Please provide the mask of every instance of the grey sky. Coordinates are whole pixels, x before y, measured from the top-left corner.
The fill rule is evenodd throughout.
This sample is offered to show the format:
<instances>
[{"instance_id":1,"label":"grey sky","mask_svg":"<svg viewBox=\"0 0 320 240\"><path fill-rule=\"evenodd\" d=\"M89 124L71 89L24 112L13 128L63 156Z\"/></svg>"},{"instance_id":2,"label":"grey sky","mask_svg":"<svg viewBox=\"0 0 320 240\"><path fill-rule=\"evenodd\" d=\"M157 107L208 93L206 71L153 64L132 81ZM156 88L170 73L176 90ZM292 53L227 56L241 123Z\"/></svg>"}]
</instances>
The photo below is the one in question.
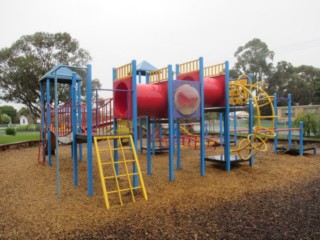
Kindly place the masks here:
<instances>
[{"instance_id":1,"label":"grey sky","mask_svg":"<svg viewBox=\"0 0 320 240\"><path fill-rule=\"evenodd\" d=\"M112 68L128 63L134 58L138 62L145 60L160 68L172 64L181 63L195 59L201 56L204 57L205 65L212 65L229 60L233 66L234 61L233 54L239 46L243 45L254 38L259 38L267 44L270 50L275 50L275 61L286 60L296 66L303 64L320 67L320 31L319 27L320 19L320 0L218 0L163 0L159 1L145 0L57 0L53 1L45 0L1 0L0 27L1 31L0 48L8 47L23 35L32 34L39 31L54 33L59 32L68 32L80 42L80 46L88 50L93 58L93 78L99 78L104 88L111 88L112 76Z\"/></svg>"}]
</instances>

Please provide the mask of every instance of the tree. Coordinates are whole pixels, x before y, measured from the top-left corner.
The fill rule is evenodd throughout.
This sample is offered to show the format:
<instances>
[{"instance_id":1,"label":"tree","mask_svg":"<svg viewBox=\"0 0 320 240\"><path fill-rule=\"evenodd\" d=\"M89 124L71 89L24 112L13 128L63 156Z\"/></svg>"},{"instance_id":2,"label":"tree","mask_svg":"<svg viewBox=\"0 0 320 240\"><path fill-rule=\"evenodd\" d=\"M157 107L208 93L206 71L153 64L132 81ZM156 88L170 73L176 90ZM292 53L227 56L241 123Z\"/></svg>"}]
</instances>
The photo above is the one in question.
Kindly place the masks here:
<instances>
[{"instance_id":1,"label":"tree","mask_svg":"<svg viewBox=\"0 0 320 240\"><path fill-rule=\"evenodd\" d=\"M89 52L79 47L79 42L71 37L68 33L59 33L53 34L41 32L34 33L36 34L22 36L20 39L13 43L10 48L4 48L0 50L0 87L3 93L0 98L6 101L11 101L25 104L35 116L39 116L40 112L39 101L40 96L38 80L49 70L59 63L66 65L75 65L79 66L87 64L91 59ZM81 86L85 87L85 83Z\"/></svg>"},{"instance_id":2,"label":"tree","mask_svg":"<svg viewBox=\"0 0 320 240\"><path fill-rule=\"evenodd\" d=\"M255 38L250 41L243 46L240 46L237 50L234 55L238 59L234 67L238 74L246 74L251 73L253 77L253 83L259 81L263 81L271 73L272 65L272 61L274 56L274 52L269 50L267 44L261 41L260 39Z\"/></svg>"},{"instance_id":3,"label":"tree","mask_svg":"<svg viewBox=\"0 0 320 240\"><path fill-rule=\"evenodd\" d=\"M16 119L17 114L17 110L14 107L5 105L6 106L1 106L0 109L1 114L5 114L10 117L10 118L13 123Z\"/></svg>"},{"instance_id":4,"label":"tree","mask_svg":"<svg viewBox=\"0 0 320 240\"><path fill-rule=\"evenodd\" d=\"M11 120L10 116L4 113L2 113L0 117L0 120L2 124L8 124L12 121Z\"/></svg>"}]
</instances>

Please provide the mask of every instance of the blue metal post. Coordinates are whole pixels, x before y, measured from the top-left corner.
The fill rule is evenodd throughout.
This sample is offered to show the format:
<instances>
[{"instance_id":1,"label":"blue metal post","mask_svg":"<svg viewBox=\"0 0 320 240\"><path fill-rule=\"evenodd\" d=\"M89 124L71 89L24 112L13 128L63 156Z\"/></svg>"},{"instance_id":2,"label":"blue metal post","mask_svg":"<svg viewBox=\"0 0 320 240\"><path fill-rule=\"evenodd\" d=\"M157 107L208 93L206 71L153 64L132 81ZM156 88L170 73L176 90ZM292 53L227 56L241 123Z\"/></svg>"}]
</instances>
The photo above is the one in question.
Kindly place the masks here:
<instances>
[{"instance_id":1,"label":"blue metal post","mask_svg":"<svg viewBox=\"0 0 320 240\"><path fill-rule=\"evenodd\" d=\"M180 133L180 123L177 123L176 126L177 148L177 154L176 156L177 160L176 158L177 169L181 169L182 168L181 165L181 141L180 136L181 138ZM179 73L179 66L177 63L175 68L176 70L176 74L175 72L176 80Z\"/></svg>"},{"instance_id":2,"label":"blue metal post","mask_svg":"<svg viewBox=\"0 0 320 240\"><path fill-rule=\"evenodd\" d=\"M199 59L199 70L200 90L200 174L201 176L205 176L205 129L205 124L204 97L204 64L203 59L201 56Z\"/></svg>"},{"instance_id":3,"label":"blue metal post","mask_svg":"<svg viewBox=\"0 0 320 240\"><path fill-rule=\"evenodd\" d=\"M237 145L237 131L236 133L237 127L237 118L236 111L234 111L234 145Z\"/></svg>"},{"instance_id":4,"label":"blue metal post","mask_svg":"<svg viewBox=\"0 0 320 240\"><path fill-rule=\"evenodd\" d=\"M172 65L168 65L168 113L169 133L169 180L172 181L174 180L174 137L173 139L174 129L173 110L173 85L172 80L173 82L172 75Z\"/></svg>"},{"instance_id":5,"label":"blue metal post","mask_svg":"<svg viewBox=\"0 0 320 240\"><path fill-rule=\"evenodd\" d=\"M76 73L74 72L73 71L72 76L71 92L72 106L71 112L72 128L72 135L73 139L72 144L72 148L73 168L73 182L75 186L78 186L78 166L77 147L76 136L77 132L77 128L76 103Z\"/></svg>"},{"instance_id":6,"label":"blue metal post","mask_svg":"<svg viewBox=\"0 0 320 240\"><path fill-rule=\"evenodd\" d=\"M303 148L304 150L303 143L303 121L300 121L299 124L299 155L302 156L303 156Z\"/></svg>"},{"instance_id":7,"label":"blue metal post","mask_svg":"<svg viewBox=\"0 0 320 240\"><path fill-rule=\"evenodd\" d=\"M151 133L152 131L151 135L151 139L152 143L151 147L152 151L152 155L155 155L155 130L156 132L155 125L157 124L153 123L151 125Z\"/></svg>"},{"instance_id":8,"label":"blue metal post","mask_svg":"<svg viewBox=\"0 0 320 240\"><path fill-rule=\"evenodd\" d=\"M250 94L249 101L249 134L253 134L254 118L254 114L253 101L251 96ZM249 161L249 165L252 166L254 165L254 156L252 153L251 155L252 151L251 149L250 152L251 156ZM252 137L250 137L250 140L252 140Z\"/></svg>"},{"instance_id":9,"label":"blue metal post","mask_svg":"<svg viewBox=\"0 0 320 240\"><path fill-rule=\"evenodd\" d=\"M150 145L151 139L151 130L150 117L147 117L146 119L147 135L147 171L150 176L152 173L152 166L151 149L151 143Z\"/></svg>"},{"instance_id":10,"label":"blue metal post","mask_svg":"<svg viewBox=\"0 0 320 240\"><path fill-rule=\"evenodd\" d=\"M176 158L177 169L181 169L181 147L180 130L180 123L177 123L176 126L176 142L177 146L176 148L177 154L176 156L177 160Z\"/></svg>"},{"instance_id":11,"label":"blue metal post","mask_svg":"<svg viewBox=\"0 0 320 240\"><path fill-rule=\"evenodd\" d=\"M46 130L47 132L47 142L48 160L48 166L52 166L52 154L51 156L52 149L51 144L52 146L51 139L51 132L50 128L51 122L51 116L50 99L50 79L46 79L46 106L47 124ZM44 155L45 157L45 154Z\"/></svg>"},{"instance_id":12,"label":"blue metal post","mask_svg":"<svg viewBox=\"0 0 320 240\"><path fill-rule=\"evenodd\" d=\"M277 153L278 151L277 152L278 144L278 130L277 132L278 128L278 114L277 99L277 95L275 92L273 96L274 97L273 101L274 106L274 110L276 117L274 121L275 133L276 133L274 139L274 152Z\"/></svg>"},{"instance_id":13,"label":"blue metal post","mask_svg":"<svg viewBox=\"0 0 320 240\"><path fill-rule=\"evenodd\" d=\"M81 99L81 81L79 81L77 85L78 88L77 93L77 100L78 116L78 121L77 123L78 133L82 133L81 129L82 123L82 116ZM82 145L80 142L79 147L79 160L82 161L83 157Z\"/></svg>"},{"instance_id":14,"label":"blue metal post","mask_svg":"<svg viewBox=\"0 0 320 240\"><path fill-rule=\"evenodd\" d=\"M251 95L249 95L249 134L253 134L254 118L254 113L253 100ZM250 150L250 154L251 154L249 162L249 165L252 166L254 165L254 155L252 153L253 150ZM249 79L249 82L252 83L252 74L250 74L248 75ZM252 137L249 139L252 140Z\"/></svg>"},{"instance_id":15,"label":"blue metal post","mask_svg":"<svg viewBox=\"0 0 320 240\"><path fill-rule=\"evenodd\" d=\"M223 130L222 132L223 126L223 115L220 111L219 116L219 130L220 136L219 134L220 138L220 144L222 144L224 140L223 139Z\"/></svg>"},{"instance_id":16,"label":"blue metal post","mask_svg":"<svg viewBox=\"0 0 320 240\"><path fill-rule=\"evenodd\" d=\"M288 135L288 140L289 148L293 147L292 146L292 129L291 131L292 127L292 117L291 102L291 94L288 94L288 126L289 130Z\"/></svg>"},{"instance_id":17,"label":"blue metal post","mask_svg":"<svg viewBox=\"0 0 320 240\"><path fill-rule=\"evenodd\" d=\"M41 124L40 128L41 143L41 147L43 151L42 152L42 156L38 156L41 157L43 162L45 161L45 121L45 111L44 94L44 83L42 82L40 82L40 95L41 113Z\"/></svg>"},{"instance_id":18,"label":"blue metal post","mask_svg":"<svg viewBox=\"0 0 320 240\"><path fill-rule=\"evenodd\" d=\"M117 162L118 162L119 158L118 152L117 148L118 150L118 140L116 139L114 139L114 149L115 149L113 153L114 155L114 161ZM113 120L113 126L114 134L117 134L117 130L118 126L117 124L117 120L115 117ZM114 67L113 70L113 81L116 81L117 77L116 73L116 69ZM119 173L119 165L117 164L115 164L115 168L117 176ZM125 93L128 94L129 94L129 92Z\"/></svg>"},{"instance_id":19,"label":"blue metal post","mask_svg":"<svg viewBox=\"0 0 320 240\"><path fill-rule=\"evenodd\" d=\"M56 193L59 198L60 195L60 171L59 156L59 152L58 133L58 93L58 89L57 85L58 83L57 76L55 73L54 86L54 104L55 102L54 109L55 126L56 144L56 150L55 154L56 162ZM50 117L50 116L51 115L47 116Z\"/></svg>"},{"instance_id":20,"label":"blue metal post","mask_svg":"<svg viewBox=\"0 0 320 240\"><path fill-rule=\"evenodd\" d=\"M230 111L229 98L229 63L227 60L225 63L225 101L226 107L225 105L224 124L224 140L225 144L224 147L224 157L226 165L226 171L230 172L229 171L231 170L230 155L230 122L229 115Z\"/></svg>"},{"instance_id":21,"label":"blue metal post","mask_svg":"<svg viewBox=\"0 0 320 240\"><path fill-rule=\"evenodd\" d=\"M136 67L136 62L134 59L132 62L132 120L133 136L134 146L137 153L138 149L138 146L137 148L138 141L138 137L137 132L138 134L137 127L138 121L137 102L137 81L136 76L137 78ZM138 175L136 174L133 177L133 183L134 187L137 187L139 183L138 182ZM137 172L137 168L136 163L133 163L133 173L138 173Z\"/></svg>"},{"instance_id":22,"label":"blue metal post","mask_svg":"<svg viewBox=\"0 0 320 240\"><path fill-rule=\"evenodd\" d=\"M92 196L93 194L93 173L92 152L92 67L91 65L87 65L87 77L86 88L86 92L87 120L87 163L88 189L88 193L87 191L88 196Z\"/></svg>"}]
</instances>

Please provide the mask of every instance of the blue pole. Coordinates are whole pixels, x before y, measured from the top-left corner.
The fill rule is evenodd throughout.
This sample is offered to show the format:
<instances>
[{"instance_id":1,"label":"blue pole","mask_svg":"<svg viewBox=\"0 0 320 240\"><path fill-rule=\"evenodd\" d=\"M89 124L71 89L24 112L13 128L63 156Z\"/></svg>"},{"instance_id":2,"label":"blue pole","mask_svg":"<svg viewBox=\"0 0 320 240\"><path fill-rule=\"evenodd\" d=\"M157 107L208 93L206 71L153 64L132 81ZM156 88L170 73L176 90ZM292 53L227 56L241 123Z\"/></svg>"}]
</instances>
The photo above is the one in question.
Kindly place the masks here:
<instances>
[{"instance_id":1,"label":"blue pole","mask_svg":"<svg viewBox=\"0 0 320 240\"><path fill-rule=\"evenodd\" d=\"M181 138L180 131L180 123L177 123L176 126L177 145L177 156L176 154L177 160L176 158L177 169L181 169L182 168L181 165L181 141L180 136ZM175 67L176 72L175 75L177 80L177 76L179 75L179 66L177 63Z\"/></svg>"},{"instance_id":2,"label":"blue pole","mask_svg":"<svg viewBox=\"0 0 320 240\"><path fill-rule=\"evenodd\" d=\"M229 115L230 111L229 98L229 63L227 60L225 63L225 101L226 107L225 105L224 124L224 138L225 144L224 151L224 155L226 166L226 171L230 172L229 171L231 170L230 155L230 122Z\"/></svg>"},{"instance_id":3,"label":"blue pole","mask_svg":"<svg viewBox=\"0 0 320 240\"><path fill-rule=\"evenodd\" d=\"M253 134L254 118L254 110L252 97L253 96L249 95L249 134ZM252 166L254 165L254 155L252 153L253 150L250 150L250 154L252 154L249 161L249 165ZM249 82L252 83L252 74L249 74ZM249 139L252 140L252 137Z\"/></svg>"},{"instance_id":4,"label":"blue pole","mask_svg":"<svg viewBox=\"0 0 320 240\"><path fill-rule=\"evenodd\" d=\"M199 59L199 70L200 90L200 174L201 176L205 176L205 129L205 124L204 97L204 64L203 59L201 56Z\"/></svg>"},{"instance_id":5,"label":"blue pole","mask_svg":"<svg viewBox=\"0 0 320 240\"><path fill-rule=\"evenodd\" d=\"M299 129L300 127L299 132L299 155L302 156L303 156L303 147L304 149L303 144L303 123L301 120L299 123Z\"/></svg>"},{"instance_id":6,"label":"blue pole","mask_svg":"<svg viewBox=\"0 0 320 240\"><path fill-rule=\"evenodd\" d=\"M234 131L235 129L234 134L234 145L237 145L237 131L236 133L237 127L237 120L236 111L234 111Z\"/></svg>"},{"instance_id":7,"label":"blue pole","mask_svg":"<svg viewBox=\"0 0 320 240\"><path fill-rule=\"evenodd\" d=\"M274 138L274 152L277 153L278 151L277 152L278 144L278 131L277 133L278 127L278 114L277 99L277 95L278 94L274 93L274 104L273 102L274 106L274 111L276 115L276 117L274 121L275 131L276 134Z\"/></svg>"},{"instance_id":8,"label":"blue pole","mask_svg":"<svg viewBox=\"0 0 320 240\"><path fill-rule=\"evenodd\" d=\"M151 143L150 145L151 139L151 130L150 117L148 117L146 118L147 134L147 171L150 176L152 173L152 166L151 149Z\"/></svg>"},{"instance_id":9,"label":"blue pole","mask_svg":"<svg viewBox=\"0 0 320 240\"><path fill-rule=\"evenodd\" d=\"M289 130L288 135L288 140L289 148L293 147L292 146L292 119L291 102L291 94L288 94L288 126Z\"/></svg>"},{"instance_id":10,"label":"blue pole","mask_svg":"<svg viewBox=\"0 0 320 240\"><path fill-rule=\"evenodd\" d=\"M42 158L43 164L45 160L45 121L45 111L44 94L44 82L40 82L40 94L41 112L41 127L40 131L41 141L41 146L39 146L42 150L42 156L38 156Z\"/></svg>"},{"instance_id":11,"label":"blue pole","mask_svg":"<svg viewBox=\"0 0 320 240\"><path fill-rule=\"evenodd\" d=\"M54 104L55 102L54 111L55 123L56 147L56 151L55 155L56 159L56 193L59 198L60 195L60 173L59 158L59 154L58 135L58 95L58 90L57 85L58 83L57 76L55 73L54 86Z\"/></svg>"},{"instance_id":12,"label":"blue pole","mask_svg":"<svg viewBox=\"0 0 320 240\"><path fill-rule=\"evenodd\" d=\"M249 134L253 134L254 118L254 114L253 101L251 95L249 98ZM252 154L249 161L249 165L252 166L254 165L254 155ZM251 154L253 150L250 150L250 152ZM249 139L252 140L252 137Z\"/></svg>"},{"instance_id":13,"label":"blue pole","mask_svg":"<svg viewBox=\"0 0 320 240\"><path fill-rule=\"evenodd\" d=\"M46 108L47 114L46 112L47 118L47 142L48 160L48 166L52 166L52 154L51 156L52 149L51 144L52 146L51 139L51 132L50 128L51 122L51 116L50 99L50 79L46 79L46 104L47 110Z\"/></svg>"},{"instance_id":14,"label":"blue pole","mask_svg":"<svg viewBox=\"0 0 320 240\"><path fill-rule=\"evenodd\" d=\"M219 126L220 140L220 144L224 143L223 142L223 133L222 128L223 130L223 117L221 111L219 114Z\"/></svg>"},{"instance_id":15,"label":"blue pole","mask_svg":"<svg viewBox=\"0 0 320 240\"><path fill-rule=\"evenodd\" d=\"M178 123L176 124L176 128L177 144L177 150L176 148L177 153L176 158L177 156L176 162L177 160L177 169L181 169L181 148L180 143L181 145L180 132L180 123Z\"/></svg>"},{"instance_id":16,"label":"blue pole","mask_svg":"<svg viewBox=\"0 0 320 240\"><path fill-rule=\"evenodd\" d=\"M169 120L168 118L169 128L169 180L172 181L174 180L174 137L173 139L174 129L173 110L173 85L172 80L173 82L172 75L172 65L168 65L168 114Z\"/></svg>"},{"instance_id":17,"label":"blue pole","mask_svg":"<svg viewBox=\"0 0 320 240\"><path fill-rule=\"evenodd\" d=\"M72 102L71 118L72 122L72 135L73 139L72 143L72 147L73 169L73 182L75 186L78 186L78 164L77 149L77 145L76 138L77 128L76 103L76 73L74 72L73 71L72 76L71 92Z\"/></svg>"},{"instance_id":18,"label":"blue pole","mask_svg":"<svg viewBox=\"0 0 320 240\"><path fill-rule=\"evenodd\" d=\"M138 133L137 128L138 121L137 102L137 79L136 66L136 62L134 59L132 62L132 120L133 136L134 146L137 153L138 149L138 145L137 147L138 142L138 138L137 133ZM133 177L133 183L134 187L137 187L139 183L138 182L138 175L136 174ZM137 172L137 168L136 163L133 163L133 173L138 173Z\"/></svg>"},{"instance_id":19,"label":"blue pole","mask_svg":"<svg viewBox=\"0 0 320 240\"><path fill-rule=\"evenodd\" d=\"M118 139L114 139L114 147L115 149L113 153L114 155L114 161L117 162L118 162L119 158L118 152L117 148L118 150ZM114 134L117 134L117 129L118 127L117 123L117 119L115 118L113 118L113 126ZM116 73L116 69L114 67L113 70L113 81L116 81L117 77ZM117 176L119 173L119 164L115 164L115 168ZM128 95L129 93L130 92L125 93Z\"/></svg>"},{"instance_id":20,"label":"blue pole","mask_svg":"<svg viewBox=\"0 0 320 240\"><path fill-rule=\"evenodd\" d=\"M93 173L92 152L92 69L91 65L87 65L87 73L86 92L86 96L87 116L87 169L88 183L87 181L88 187L88 193L87 191L88 196L92 196L93 194Z\"/></svg>"},{"instance_id":21,"label":"blue pole","mask_svg":"<svg viewBox=\"0 0 320 240\"><path fill-rule=\"evenodd\" d=\"M152 130L151 139L152 143L151 147L152 151L152 155L155 155L155 123L152 123L151 126L151 132Z\"/></svg>"},{"instance_id":22,"label":"blue pole","mask_svg":"<svg viewBox=\"0 0 320 240\"><path fill-rule=\"evenodd\" d=\"M78 129L78 133L79 133L83 132L81 131L82 121L82 116L81 99L81 81L79 81L77 87L78 85L77 97L78 113L78 121L77 125ZM80 160L81 162L83 158L82 153L83 155L82 149L82 145L80 142L79 147L79 152Z\"/></svg>"}]
</instances>

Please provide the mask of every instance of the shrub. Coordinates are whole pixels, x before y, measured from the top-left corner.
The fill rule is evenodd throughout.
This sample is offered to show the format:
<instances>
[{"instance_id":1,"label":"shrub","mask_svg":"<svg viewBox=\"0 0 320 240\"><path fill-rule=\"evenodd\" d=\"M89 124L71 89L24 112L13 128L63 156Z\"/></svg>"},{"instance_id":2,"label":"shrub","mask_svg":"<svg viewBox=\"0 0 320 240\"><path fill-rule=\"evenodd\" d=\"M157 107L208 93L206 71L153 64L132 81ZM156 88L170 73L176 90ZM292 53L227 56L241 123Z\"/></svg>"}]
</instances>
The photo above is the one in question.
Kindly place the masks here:
<instances>
[{"instance_id":1,"label":"shrub","mask_svg":"<svg viewBox=\"0 0 320 240\"><path fill-rule=\"evenodd\" d=\"M16 131L20 132L25 131L26 131L26 126L22 125L23 126L18 126L16 129Z\"/></svg>"},{"instance_id":2,"label":"shrub","mask_svg":"<svg viewBox=\"0 0 320 240\"><path fill-rule=\"evenodd\" d=\"M6 135L11 135L15 136L16 134L16 132L14 128L7 128L6 131Z\"/></svg>"}]
</instances>

